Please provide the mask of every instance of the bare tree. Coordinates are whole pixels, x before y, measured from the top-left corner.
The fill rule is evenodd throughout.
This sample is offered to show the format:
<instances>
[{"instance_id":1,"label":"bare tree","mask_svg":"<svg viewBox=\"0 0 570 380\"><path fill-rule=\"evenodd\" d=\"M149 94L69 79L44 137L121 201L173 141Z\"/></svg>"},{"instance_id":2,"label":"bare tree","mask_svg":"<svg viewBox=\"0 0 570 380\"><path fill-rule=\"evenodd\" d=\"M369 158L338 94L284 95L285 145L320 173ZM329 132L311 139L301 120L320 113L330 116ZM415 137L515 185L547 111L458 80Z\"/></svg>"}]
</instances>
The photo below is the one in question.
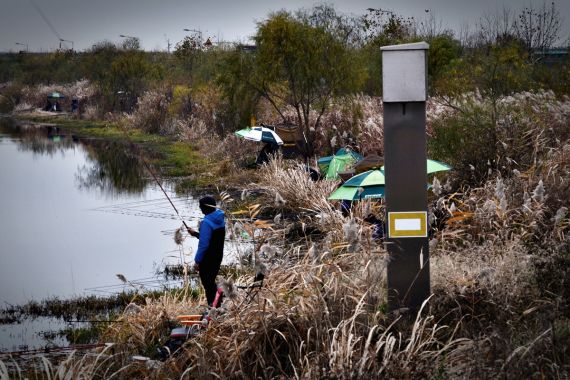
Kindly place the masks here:
<instances>
[{"instance_id":1,"label":"bare tree","mask_svg":"<svg viewBox=\"0 0 570 380\"><path fill-rule=\"evenodd\" d=\"M415 21L414 25L415 33L419 36L423 37L429 40L437 36L445 34L450 35L454 33L452 31L443 27L443 22L441 19L437 19L433 12L429 9L425 9L426 14L423 20L419 21Z\"/></svg>"},{"instance_id":2,"label":"bare tree","mask_svg":"<svg viewBox=\"0 0 570 380\"><path fill-rule=\"evenodd\" d=\"M350 46L361 46L364 40L364 37L360 23L360 17L337 13L333 6L326 4L320 4L309 10L305 9L298 10L295 16L299 19L316 28L321 28L335 36L338 40Z\"/></svg>"},{"instance_id":3,"label":"bare tree","mask_svg":"<svg viewBox=\"0 0 570 380\"><path fill-rule=\"evenodd\" d=\"M489 46L508 39L515 34L515 30L514 26L515 22L513 14L511 10L507 8L503 8L502 11L493 13L485 13L480 19L477 25L479 30L476 38L478 46Z\"/></svg>"},{"instance_id":4,"label":"bare tree","mask_svg":"<svg viewBox=\"0 0 570 380\"><path fill-rule=\"evenodd\" d=\"M364 38L368 41L373 41L379 37L383 37L383 43L397 43L415 36L415 23L413 17L404 17L399 15L391 10L371 8L367 8L367 13L362 18L364 33Z\"/></svg>"},{"instance_id":5,"label":"bare tree","mask_svg":"<svg viewBox=\"0 0 570 380\"><path fill-rule=\"evenodd\" d=\"M458 40L460 41L460 45L464 48L475 48L477 40L476 36L472 30L472 26L468 22L464 21L461 25L458 35Z\"/></svg>"},{"instance_id":6,"label":"bare tree","mask_svg":"<svg viewBox=\"0 0 570 380\"><path fill-rule=\"evenodd\" d=\"M525 7L514 22L515 35L524 42L525 46L529 52L538 50L543 51L551 47L560 40L560 34L562 23L562 19L559 12L556 8L553 1L549 6L544 2L541 8L534 8L533 6Z\"/></svg>"}]
</instances>

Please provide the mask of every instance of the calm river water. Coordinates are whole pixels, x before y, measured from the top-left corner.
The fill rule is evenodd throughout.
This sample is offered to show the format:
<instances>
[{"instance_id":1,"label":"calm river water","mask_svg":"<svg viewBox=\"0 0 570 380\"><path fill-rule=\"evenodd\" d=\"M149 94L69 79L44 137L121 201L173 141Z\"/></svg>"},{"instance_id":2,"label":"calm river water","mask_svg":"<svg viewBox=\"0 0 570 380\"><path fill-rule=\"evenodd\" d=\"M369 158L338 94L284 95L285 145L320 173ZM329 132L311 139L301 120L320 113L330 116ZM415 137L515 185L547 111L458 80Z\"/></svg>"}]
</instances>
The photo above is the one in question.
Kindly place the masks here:
<instances>
[{"instance_id":1,"label":"calm river water","mask_svg":"<svg viewBox=\"0 0 570 380\"><path fill-rule=\"evenodd\" d=\"M180 263L180 251L173 239L174 230L182 225L160 190L147 176L137 157L126 145L94 140L81 141L54 128L17 124L12 119L0 119L0 308L55 296L63 298L79 295L119 291L123 285L116 275L121 273L130 281L139 282L149 288L156 284L155 272L166 264ZM171 192L171 196L180 212L191 226L195 227L200 216L196 201L191 197L178 197ZM187 239L184 243L184 249L190 259L197 246L197 239ZM0 348L8 346L7 335L15 333L0 329Z\"/></svg>"}]
</instances>

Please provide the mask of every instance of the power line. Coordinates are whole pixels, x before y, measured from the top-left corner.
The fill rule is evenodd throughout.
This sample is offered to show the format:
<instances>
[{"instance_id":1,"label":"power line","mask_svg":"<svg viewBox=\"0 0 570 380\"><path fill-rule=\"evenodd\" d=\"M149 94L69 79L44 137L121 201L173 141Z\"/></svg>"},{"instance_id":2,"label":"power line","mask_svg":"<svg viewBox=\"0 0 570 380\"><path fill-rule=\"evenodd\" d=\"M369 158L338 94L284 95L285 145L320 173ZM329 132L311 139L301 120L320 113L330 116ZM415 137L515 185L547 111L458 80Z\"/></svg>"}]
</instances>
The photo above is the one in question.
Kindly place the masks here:
<instances>
[{"instance_id":1,"label":"power line","mask_svg":"<svg viewBox=\"0 0 570 380\"><path fill-rule=\"evenodd\" d=\"M30 0L30 2L46 23L51 30L61 43L63 39L49 20L38 5L36 4L34 0Z\"/></svg>"}]
</instances>

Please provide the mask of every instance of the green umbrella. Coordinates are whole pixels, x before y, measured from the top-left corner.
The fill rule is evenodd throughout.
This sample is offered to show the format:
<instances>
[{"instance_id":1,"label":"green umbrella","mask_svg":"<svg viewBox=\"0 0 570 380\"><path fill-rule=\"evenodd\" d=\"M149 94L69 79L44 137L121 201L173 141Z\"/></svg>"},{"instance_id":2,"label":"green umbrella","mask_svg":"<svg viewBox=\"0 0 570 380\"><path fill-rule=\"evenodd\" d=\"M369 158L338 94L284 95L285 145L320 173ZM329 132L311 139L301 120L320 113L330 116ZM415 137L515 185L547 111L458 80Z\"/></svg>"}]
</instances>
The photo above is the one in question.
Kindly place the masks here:
<instances>
[{"instance_id":1,"label":"green umbrella","mask_svg":"<svg viewBox=\"0 0 570 380\"><path fill-rule=\"evenodd\" d=\"M354 176L352 177L343 184L346 186L350 186L355 187L361 186L363 187L377 185L385 185L385 179L383 170L376 169L370 170Z\"/></svg>"},{"instance_id":2,"label":"green umbrella","mask_svg":"<svg viewBox=\"0 0 570 380\"><path fill-rule=\"evenodd\" d=\"M328 198L330 200L358 200L374 198L380 198L384 197L385 187L384 185L375 185L363 187L353 186L347 186L345 184L336 189Z\"/></svg>"},{"instance_id":3,"label":"green umbrella","mask_svg":"<svg viewBox=\"0 0 570 380\"><path fill-rule=\"evenodd\" d=\"M52 92L47 95L48 98L61 99L66 97L62 94L58 92Z\"/></svg>"},{"instance_id":4,"label":"green umbrella","mask_svg":"<svg viewBox=\"0 0 570 380\"><path fill-rule=\"evenodd\" d=\"M427 159L427 173L429 174L441 171L447 171L452 169L452 167L444 163L435 160ZM384 166L382 166L380 170L384 170Z\"/></svg>"},{"instance_id":5,"label":"green umbrella","mask_svg":"<svg viewBox=\"0 0 570 380\"><path fill-rule=\"evenodd\" d=\"M333 200L339 200L343 199L350 200L356 200L370 198L380 198L384 197L385 191L385 179L384 172L378 169L374 169L362 173L352 177L330 195L328 199Z\"/></svg>"}]
</instances>

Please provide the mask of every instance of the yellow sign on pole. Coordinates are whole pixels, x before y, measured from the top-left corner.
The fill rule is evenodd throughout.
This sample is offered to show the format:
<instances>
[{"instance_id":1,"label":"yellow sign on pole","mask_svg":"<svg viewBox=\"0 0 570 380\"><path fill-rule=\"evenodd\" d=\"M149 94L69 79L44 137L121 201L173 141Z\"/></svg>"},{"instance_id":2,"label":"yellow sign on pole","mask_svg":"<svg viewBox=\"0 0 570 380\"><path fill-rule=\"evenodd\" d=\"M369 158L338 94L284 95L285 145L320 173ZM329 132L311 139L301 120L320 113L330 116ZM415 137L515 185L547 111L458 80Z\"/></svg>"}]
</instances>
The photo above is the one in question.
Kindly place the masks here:
<instances>
[{"instance_id":1,"label":"yellow sign on pole","mask_svg":"<svg viewBox=\"0 0 570 380\"><path fill-rule=\"evenodd\" d=\"M423 237L427 237L427 211L419 211L417 212L388 212L389 227L388 232L390 238L402 238Z\"/></svg>"}]
</instances>

